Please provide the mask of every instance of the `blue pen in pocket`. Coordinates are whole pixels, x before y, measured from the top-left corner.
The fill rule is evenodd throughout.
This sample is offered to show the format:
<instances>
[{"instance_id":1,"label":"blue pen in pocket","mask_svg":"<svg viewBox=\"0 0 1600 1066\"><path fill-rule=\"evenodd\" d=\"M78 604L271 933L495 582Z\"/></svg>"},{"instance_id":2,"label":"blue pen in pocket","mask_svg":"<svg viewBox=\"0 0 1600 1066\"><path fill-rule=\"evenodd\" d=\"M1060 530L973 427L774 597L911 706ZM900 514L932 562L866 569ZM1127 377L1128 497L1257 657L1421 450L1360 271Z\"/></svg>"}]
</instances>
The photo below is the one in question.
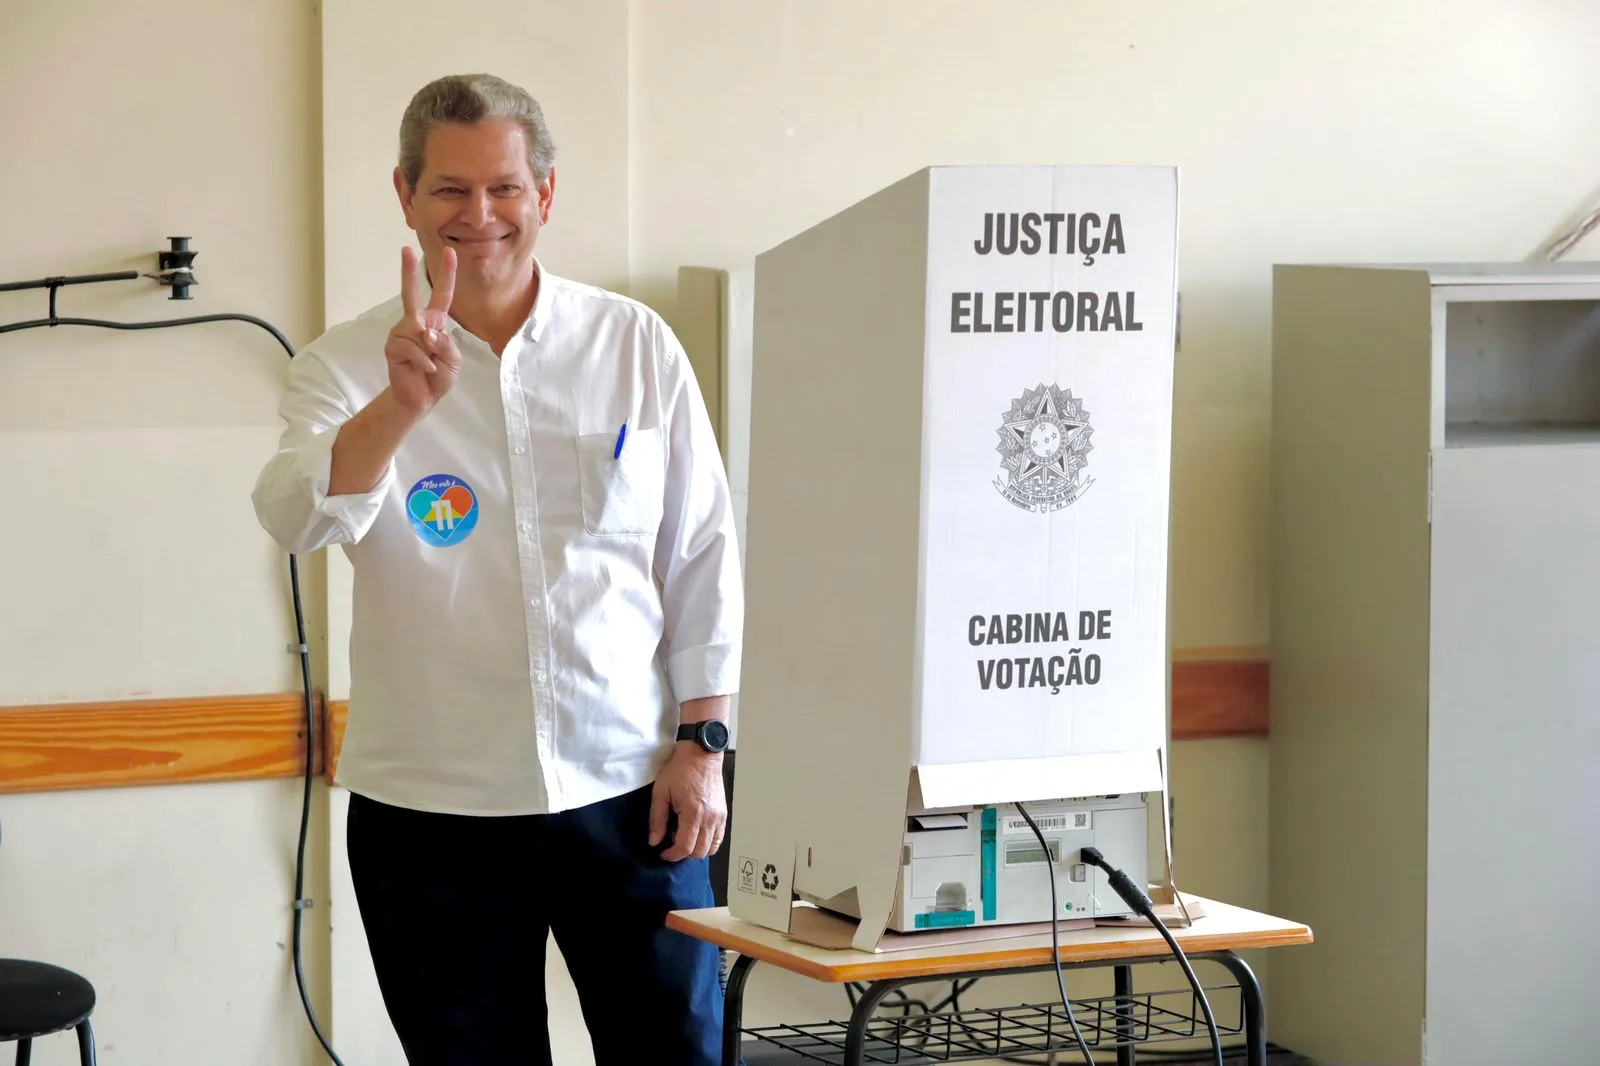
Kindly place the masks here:
<instances>
[{"instance_id":1,"label":"blue pen in pocket","mask_svg":"<svg viewBox=\"0 0 1600 1066\"><path fill-rule=\"evenodd\" d=\"M619 431L614 451L614 460L619 460L626 435L628 423L624 422Z\"/></svg>"}]
</instances>

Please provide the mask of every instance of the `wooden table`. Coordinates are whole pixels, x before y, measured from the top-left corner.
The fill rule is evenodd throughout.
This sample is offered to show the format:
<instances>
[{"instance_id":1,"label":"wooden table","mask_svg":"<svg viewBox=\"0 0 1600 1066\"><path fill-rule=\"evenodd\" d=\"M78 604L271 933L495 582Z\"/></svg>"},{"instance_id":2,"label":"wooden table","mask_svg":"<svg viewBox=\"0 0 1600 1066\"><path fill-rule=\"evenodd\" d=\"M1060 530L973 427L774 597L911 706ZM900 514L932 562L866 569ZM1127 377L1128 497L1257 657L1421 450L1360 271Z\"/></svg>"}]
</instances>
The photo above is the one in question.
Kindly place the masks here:
<instances>
[{"instance_id":1,"label":"wooden table","mask_svg":"<svg viewBox=\"0 0 1600 1066\"><path fill-rule=\"evenodd\" d=\"M1060 1002L1011 1008L943 1011L904 1018L873 1017L884 999L906 985L935 980L962 981L980 977L1054 970L1049 933L949 946L874 953L813 947L731 916L727 908L673 912L667 926L737 954L725 991L724 1066L739 1066L744 1031L742 1013L744 988L750 969L758 960L822 982L850 985L865 983L847 1022L777 1027L748 1033L795 1053L795 1060L855 1066L868 1062L906 1063L969 1060L1054 1051L1077 1055L1078 1046ZM1209 1036L1197 1001L1190 992L1134 993L1132 967L1173 958L1157 929L1141 923L1059 932L1059 957L1062 968L1112 967L1115 994L1096 1000L1072 1000L1078 1028L1093 1050L1116 1049L1119 1066L1131 1066L1139 1043ZM1242 1022L1229 1027L1217 1019L1225 1035L1242 1032L1250 1066L1263 1066L1266 1057L1265 1010L1259 983L1237 951L1310 944L1313 932L1302 924L1201 898L1204 916L1172 933L1190 960L1211 959L1228 970L1240 992ZM1186 995L1190 1005L1181 1011L1169 1003Z\"/></svg>"}]
</instances>

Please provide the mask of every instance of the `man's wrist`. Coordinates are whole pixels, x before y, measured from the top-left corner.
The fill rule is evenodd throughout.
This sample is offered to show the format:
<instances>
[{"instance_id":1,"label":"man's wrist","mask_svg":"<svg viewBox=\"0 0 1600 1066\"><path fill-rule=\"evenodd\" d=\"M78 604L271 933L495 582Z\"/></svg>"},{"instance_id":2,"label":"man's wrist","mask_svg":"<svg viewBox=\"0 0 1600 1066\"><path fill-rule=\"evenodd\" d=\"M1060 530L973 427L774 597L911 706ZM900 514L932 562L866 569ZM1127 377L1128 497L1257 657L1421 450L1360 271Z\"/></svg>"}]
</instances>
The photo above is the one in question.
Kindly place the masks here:
<instances>
[{"instance_id":1,"label":"man's wrist","mask_svg":"<svg viewBox=\"0 0 1600 1066\"><path fill-rule=\"evenodd\" d=\"M676 737L679 747L686 747L703 754L712 755L720 755L728 746L730 735L727 725L721 718L707 718L696 721L682 721L677 729Z\"/></svg>"},{"instance_id":2,"label":"man's wrist","mask_svg":"<svg viewBox=\"0 0 1600 1066\"><path fill-rule=\"evenodd\" d=\"M392 386L387 386L374 398L374 403L380 406L380 413L387 419L404 426L407 431L423 421L433 406L431 398L419 409L405 403L395 392Z\"/></svg>"},{"instance_id":3,"label":"man's wrist","mask_svg":"<svg viewBox=\"0 0 1600 1066\"><path fill-rule=\"evenodd\" d=\"M708 751L696 742L692 741L681 741L674 746L673 759L686 761L692 764L715 763L722 761L724 751Z\"/></svg>"}]
</instances>

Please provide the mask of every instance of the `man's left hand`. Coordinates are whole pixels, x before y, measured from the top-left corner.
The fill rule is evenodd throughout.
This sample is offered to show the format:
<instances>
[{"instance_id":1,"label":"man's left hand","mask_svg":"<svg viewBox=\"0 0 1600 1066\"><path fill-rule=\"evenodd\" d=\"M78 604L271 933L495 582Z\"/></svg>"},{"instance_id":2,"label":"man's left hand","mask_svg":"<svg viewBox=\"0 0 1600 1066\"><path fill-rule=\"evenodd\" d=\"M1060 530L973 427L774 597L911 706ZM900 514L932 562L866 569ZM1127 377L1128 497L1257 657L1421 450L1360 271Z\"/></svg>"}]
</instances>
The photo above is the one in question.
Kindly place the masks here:
<instances>
[{"instance_id":1,"label":"man's left hand","mask_svg":"<svg viewBox=\"0 0 1600 1066\"><path fill-rule=\"evenodd\" d=\"M654 783L649 825L649 843L652 848L662 843L668 826L669 812L677 813L677 825L672 844L661 856L668 861L707 857L721 847L727 819L721 755L707 752L692 742L680 742Z\"/></svg>"}]
</instances>

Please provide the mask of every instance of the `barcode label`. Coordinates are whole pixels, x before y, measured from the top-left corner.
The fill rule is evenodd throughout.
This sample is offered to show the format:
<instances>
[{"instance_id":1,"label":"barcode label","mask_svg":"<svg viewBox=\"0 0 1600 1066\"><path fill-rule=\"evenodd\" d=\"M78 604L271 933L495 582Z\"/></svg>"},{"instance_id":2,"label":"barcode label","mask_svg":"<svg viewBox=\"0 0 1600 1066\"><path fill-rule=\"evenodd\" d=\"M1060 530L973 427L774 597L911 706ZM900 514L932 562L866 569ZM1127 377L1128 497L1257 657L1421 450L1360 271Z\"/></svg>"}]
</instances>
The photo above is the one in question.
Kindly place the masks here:
<instances>
[{"instance_id":1,"label":"barcode label","mask_svg":"<svg viewBox=\"0 0 1600 1066\"><path fill-rule=\"evenodd\" d=\"M1032 817L1041 832L1055 830L1078 831L1092 829L1091 811L1077 811L1064 814ZM1004 829L1005 833L1033 832L1026 821L1018 815L1006 818Z\"/></svg>"}]
</instances>

